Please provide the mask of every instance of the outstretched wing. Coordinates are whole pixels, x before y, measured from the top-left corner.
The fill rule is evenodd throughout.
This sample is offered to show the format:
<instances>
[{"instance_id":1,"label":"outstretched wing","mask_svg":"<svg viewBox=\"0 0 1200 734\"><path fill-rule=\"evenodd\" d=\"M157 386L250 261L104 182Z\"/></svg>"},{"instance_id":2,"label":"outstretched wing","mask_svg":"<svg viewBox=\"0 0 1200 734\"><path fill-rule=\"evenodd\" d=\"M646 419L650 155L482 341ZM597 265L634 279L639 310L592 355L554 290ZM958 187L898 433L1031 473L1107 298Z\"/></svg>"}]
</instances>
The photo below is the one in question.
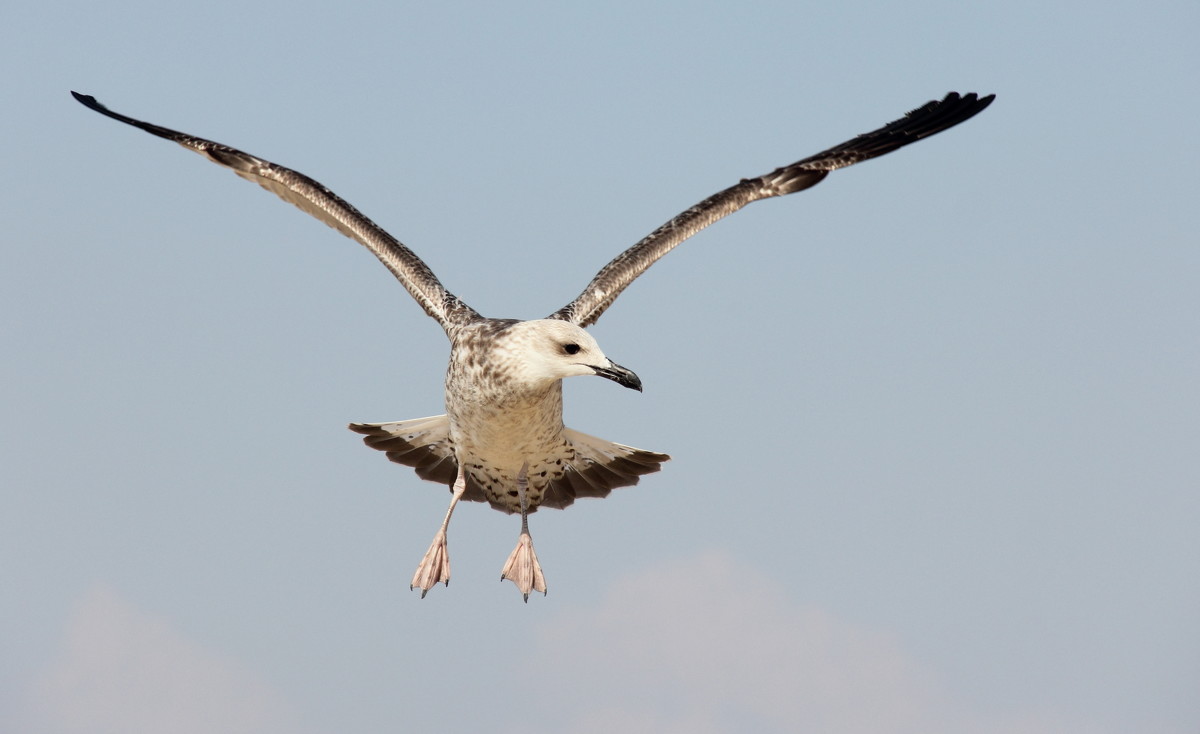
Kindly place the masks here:
<instances>
[{"instance_id":1,"label":"outstretched wing","mask_svg":"<svg viewBox=\"0 0 1200 734\"><path fill-rule=\"evenodd\" d=\"M241 177L254 182L368 248L396 277L429 315L438 321L448 333L454 327L478 317L476 312L447 290L423 261L414 253L356 209L320 183L298 172L215 142L142 121L111 111L90 96L72 92L76 100L94 111L176 143L230 169Z\"/></svg>"},{"instance_id":2,"label":"outstretched wing","mask_svg":"<svg viewBox=\"0 0 1200 734\"><path fill-rule=\"evenodd\" d=\"M548 317L568 321L584 327L593 324L628 285L654 263L678 245L705 227L757 200L799 192L817 184L831 171L880 156L954 126L981 112L994 100L994 94L980 98L974 93L961 95L951 92L941 101L932 101L910 112L906 116L883 127L757 178L747 179L708 198L676 216L607 264L576 299Z\"/></svg>"}]
</instances>

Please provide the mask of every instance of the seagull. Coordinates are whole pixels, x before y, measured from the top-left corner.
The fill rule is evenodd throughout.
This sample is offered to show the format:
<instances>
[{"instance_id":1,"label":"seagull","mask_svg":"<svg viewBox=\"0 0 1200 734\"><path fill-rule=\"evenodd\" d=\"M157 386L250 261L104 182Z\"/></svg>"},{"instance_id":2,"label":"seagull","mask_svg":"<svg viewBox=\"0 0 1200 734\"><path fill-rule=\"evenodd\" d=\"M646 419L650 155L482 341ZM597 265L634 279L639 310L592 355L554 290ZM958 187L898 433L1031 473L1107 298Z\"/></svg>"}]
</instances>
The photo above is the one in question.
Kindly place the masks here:
<instances>
[{"instance_id":1,"label":"seagull","mask_svg":"<svg viewBox=\"0 0 1200 734\"><path fill-rule=\"evenodd\" d=\"M487 502L495 509L522 517L518 543L502 569L501 579L514 582L527 604L531 591L546 593L546 582L529 533L528 516L540 507L565 508L581 497L606 497L613 489L637 484L642 475L657 472L670 456L601 439L564 427L562 416L562 379L593 374L641 392L639 376L610 359L586 330L644 270L698 231L756 201L802 191L819 183L832 171L889 153L964 122L989 106L996 96L952 93L917 108L889 124L764 175L744 179L680 213L605 265L575 299L543 319L525 320L485 318L445 288L427 265L411 250L326 187L303 174L220 143L152 124L112 111L91 96L72 92L74 98L91 110L183 146L257 184L366 247L388 268L430 317L437 321L452 344L445 380L445 414L397 422L349 424L369 447L385 452L388 459L413 468L420 478L450 486L451 500L441 524L412 578L410 589L420 588L422 599L438 582L450 583L447 532L452 513L460 500Z\"/></svg>"}]
</instances>

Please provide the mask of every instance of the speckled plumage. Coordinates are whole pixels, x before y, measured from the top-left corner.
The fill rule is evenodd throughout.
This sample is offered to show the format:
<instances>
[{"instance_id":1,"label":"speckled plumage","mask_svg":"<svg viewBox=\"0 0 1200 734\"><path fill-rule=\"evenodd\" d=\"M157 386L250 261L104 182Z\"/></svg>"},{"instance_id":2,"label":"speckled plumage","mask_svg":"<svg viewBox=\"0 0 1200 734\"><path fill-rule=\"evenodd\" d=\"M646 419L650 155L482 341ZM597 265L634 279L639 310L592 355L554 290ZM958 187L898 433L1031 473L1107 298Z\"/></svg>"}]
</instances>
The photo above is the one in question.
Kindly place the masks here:
<instances>
[{"instance_id":1,"label":"speckled plumage","mask_svg":"<svg viewBox=\"0 0 1200 734\"><path fill-rule=\"evenodd\" d=\"M606 361L593 340L583 341L588 336L573 325L552 321L528 322L482 321L467 325L453 335L450 362L445 382L449 442L464 463L469 485L475 484L493 507L513 514L522 510L515 485L517 473L527 461L528 482L527 512L537 510L552 482L560 485L555 494L566 506L580 489L563 479L568 471L582 473L586 466L576 466L578 452L564 432L561 377L552 377L528 368L524 358L537 350L536 340L546 338L549 344L585 342L582 346L592 364ZM600 486L606 495L609 489L636 483L638 474L656 470L668 456L641 451L643 472L613 478Z\"/></svg>"},{"instance_id":2,"label":"speckled plumage","mask_svg":"<svg viewBox=\"0 0 1200 734\"><path fill-rule=\"evenodd\" d=\"M386 452L389 459L413 467L421 478L452 486L452 500L443 522L412 581L424 594L437 582L450 580L445 531L458 500L487 501L498 510L522 514L522 533L501 575L516 582L527 601L530 590L546 591L528 531L527 516L541 506L565 508L578 497L605 497L615 488L636 484L640 476L657 471L668 456L617 444L563 427L561 379L593 373L639 391L642 385L634 374L609 360L584 328L595 322L629 284L662 256L700 230L752 202L804 190L823 180L831 171L884 154L957 125L988 107L994 96L948 94L943 100L929 102L886 126L759 177L745 179L679 214L605 265L577 298L542 321L486 319L449 291L412 251L323 185L302 174L222 144L131 118L107 109L92 97L72 92L77 100L92 110L188 148L258 184L368 248L391 271L426 312L440 324L453 344L445 385L446 415L397 422L349 425L372 447Z\"/></svg>"}]
</instances>

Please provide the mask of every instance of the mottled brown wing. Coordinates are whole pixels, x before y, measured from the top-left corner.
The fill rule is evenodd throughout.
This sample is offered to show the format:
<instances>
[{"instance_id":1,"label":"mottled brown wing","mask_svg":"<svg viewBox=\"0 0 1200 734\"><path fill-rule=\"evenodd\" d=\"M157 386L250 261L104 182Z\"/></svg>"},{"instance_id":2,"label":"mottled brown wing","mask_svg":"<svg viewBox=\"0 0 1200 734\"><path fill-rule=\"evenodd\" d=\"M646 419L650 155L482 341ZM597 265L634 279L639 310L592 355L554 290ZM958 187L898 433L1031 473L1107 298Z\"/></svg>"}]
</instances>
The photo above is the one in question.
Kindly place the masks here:
<instances>
[{"instance_id":1,"label":"mottled brown wing","mask_svg":"<svg viewBox=\"0 0 1200 734\"><path fill-rule=\"evenodd\" d=\"M455 327L479 317L476 312L447 290L428 267L418 256L347 202L318 182L298 172L225 145L129 117L110 110L90 96L72 92L75 99L85 106L101 114L176 143L230 169L238 175L259 185L366 247L387 267L429 315L439 322L448 333Z\"/></svg>"},{"instance_id":2,"label":"mottled brown wing","mask_svg":"<svg viewBox=\"0 0 1200 734\"><path fill-rule=\"evenodd\" d=\"M755 201L802 191L818 183L834 170L883 155L957 125L982 111L994 100L994 94L980 98L974 93L960 95L952 92L940 101L932 101L908 113L905 117L797 162L752 179L747 179L708 198L683 212L616 257L603 268L576 299L548 317L568 321L585 327L594 323L626 287L654 263L681 243L706 227Z\"/></svg>"}]
</instances>

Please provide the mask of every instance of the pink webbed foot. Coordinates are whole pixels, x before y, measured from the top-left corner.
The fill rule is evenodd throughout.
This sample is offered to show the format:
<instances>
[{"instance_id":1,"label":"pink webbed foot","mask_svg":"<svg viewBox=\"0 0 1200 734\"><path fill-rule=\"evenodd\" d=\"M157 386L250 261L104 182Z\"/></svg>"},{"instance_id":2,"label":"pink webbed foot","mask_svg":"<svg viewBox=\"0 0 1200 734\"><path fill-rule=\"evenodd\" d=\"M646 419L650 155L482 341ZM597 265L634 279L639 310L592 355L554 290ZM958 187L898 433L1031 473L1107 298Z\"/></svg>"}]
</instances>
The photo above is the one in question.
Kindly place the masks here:
<instances>
[{"instance_id":1,"label":"pink webbed foot","mask_svg":"<svg viewBox=\"0 0 1200 734\"><path fill-rule=\"evenodd\" d=\"M431 587L440 582L448 584L450 577L450 567L447 546L447 539L445 530L439 530L429 548L417 568L410 585L410 590L419 587L422 591L421 598L425 597Z\"/></svg>"},{"instance_id":2,"label":"pink webbed foot","mask_svg":"<svg viewBox=\"0 0 1200 734\"><path fill-rule=\"evenodd\" d=\"M510 580L516 585L527 603L531 591L537 591L545 594L547 590L543 573L534 550L531 536L526 532L522 532L516 547L510 555L502 571L501 580Z\"/></svg>"}]
</instances>

